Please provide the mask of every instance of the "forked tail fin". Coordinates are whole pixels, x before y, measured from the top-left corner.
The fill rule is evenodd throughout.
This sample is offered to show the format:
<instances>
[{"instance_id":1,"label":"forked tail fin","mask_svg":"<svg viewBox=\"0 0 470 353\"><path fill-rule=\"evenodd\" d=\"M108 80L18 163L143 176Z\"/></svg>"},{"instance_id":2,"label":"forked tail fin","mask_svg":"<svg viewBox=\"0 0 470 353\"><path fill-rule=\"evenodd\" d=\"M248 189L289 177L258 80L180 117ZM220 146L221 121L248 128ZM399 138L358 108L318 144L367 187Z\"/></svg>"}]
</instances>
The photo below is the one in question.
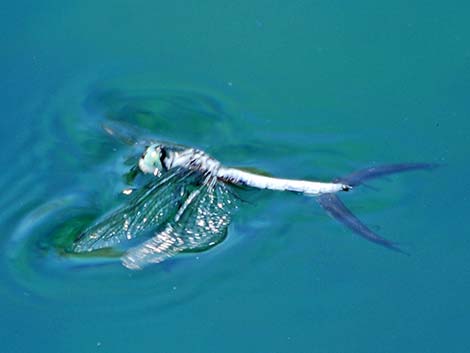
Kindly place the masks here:
<instances>
[{"instance_id":1,"label":"forked tail fin","mask_svg":"<svg viewBox=\"0 0 470 353\"><path fill-rule=\"evenodd\" d=\"M410 255L401 249L393 242L381 237L369 228L356 217L343 203L336 194L322 194L316 198L319 203L328 213L331 216L360 236L370 241L383 246L389 249L405 254ZM404 163L402 164L395 164L372 167L357 171L344 177L334 179L334 182L340 182L352 186L359 186L368 180L388 175L415 170L430 170L436 168L438 164L420 163Z\"/></svg>"},{"instance_id":2,"label":"forked tail fin","mask_svg":"<svg viewBox=\"0 0 470 353\"><path fill-rule=\"evenodd\" d=\"M436 168L440 165L431 163L403 163L399 164L394 164L378 166L371 167L354 172L344 177L334 179L334 182L340 182L352 186L357 186L362 184L366 181L372 179L388 175L395 174L408 171L417 170L431 170Z\"/></svg>"}]
</instances>

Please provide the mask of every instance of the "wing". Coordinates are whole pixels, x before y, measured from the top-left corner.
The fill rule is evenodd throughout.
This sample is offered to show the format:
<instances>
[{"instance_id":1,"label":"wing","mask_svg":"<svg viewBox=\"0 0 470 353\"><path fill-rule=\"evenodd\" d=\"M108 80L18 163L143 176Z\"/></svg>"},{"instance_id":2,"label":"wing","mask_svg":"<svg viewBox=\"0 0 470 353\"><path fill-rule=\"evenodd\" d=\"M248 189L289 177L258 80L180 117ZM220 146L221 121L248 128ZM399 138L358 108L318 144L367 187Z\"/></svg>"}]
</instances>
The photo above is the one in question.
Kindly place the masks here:
<instances>
[{"instance_id":1,"label":"wing","mask_svg":"<svg viewBox=\"0 0 470 353\"><path fill-rule=\"evenodd\" d=\"M120 142L129 145L144 145L152 143L148 137L141 137L150 135L145 131L126 123L113 120L109 120L102 123L102 127L106 133L113 137Z\"/></svg>"},{"instance_id":2,"label":"wing","mask_svg":"<svg viewBox=\"0 0 470 353\"><path fill-rule=\"evenodd\" d=\"M231 220L232 211L237 207L235 197L225 184L212 180L191 192L173 219L163 230L150 239L136 247L129 249L122 258L123 265L131 269L139 269L149 264L161 262L181 252L193 252L205 250L221 242L226 237L228 226Z\"/></svg>"},{"instance_id":3,"label":"wing","mask_svg":"<svg viewBox=\"0 0 470 353\"><path fill-rule=\"evenodd\" d=\"M183 150L189 148L183 145L174 143L156 138L144 129L137 127L121 121L113 120L108 120L102 123L102 127L106 133L114 138L118 141L125 144L130 145L143 146L147 146L151 144L159 144L167 146L172 148L176 150Z\"/></svg>"},{"instance_id":4,"label":"wing","mask_svg":"<svg viewBox=\"0 0 470 353\"><path fill-rule=\"evenodd\" d=\"M162 174L162 176L140 190L131 200L129 204L111 213L81 234L72 246L73 252L84 252L104 248L112 247L135 238L144 233L152 230L170 219L176 213L185 197L189 185L193 179L193 171L179 169Z\"/></svg>"}]
</instances>

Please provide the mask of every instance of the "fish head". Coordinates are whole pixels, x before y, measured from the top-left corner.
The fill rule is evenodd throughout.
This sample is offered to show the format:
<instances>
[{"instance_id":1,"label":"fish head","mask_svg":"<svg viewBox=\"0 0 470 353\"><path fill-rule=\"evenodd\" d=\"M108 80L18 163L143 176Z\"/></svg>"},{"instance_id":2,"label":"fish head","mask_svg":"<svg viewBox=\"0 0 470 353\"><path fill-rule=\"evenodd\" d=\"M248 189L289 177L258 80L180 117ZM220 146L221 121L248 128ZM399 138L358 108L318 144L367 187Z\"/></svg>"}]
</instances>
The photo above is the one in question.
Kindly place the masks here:
<instances>
[{"instance_id":1,"label":"fish head","mask_svg":"<svg viewBox=\"0 0 470 353\"><path fill-rule=\"evenodd\" d=\"M164 156L164 152L161 145L155 144L151 144L153 145L148 146L145 151L142 155L140 159L138 164L140 169L143 173L151 173L157 176L161 174L161 173L164 168L163 162Z\"/></svg>"}]
</instances>

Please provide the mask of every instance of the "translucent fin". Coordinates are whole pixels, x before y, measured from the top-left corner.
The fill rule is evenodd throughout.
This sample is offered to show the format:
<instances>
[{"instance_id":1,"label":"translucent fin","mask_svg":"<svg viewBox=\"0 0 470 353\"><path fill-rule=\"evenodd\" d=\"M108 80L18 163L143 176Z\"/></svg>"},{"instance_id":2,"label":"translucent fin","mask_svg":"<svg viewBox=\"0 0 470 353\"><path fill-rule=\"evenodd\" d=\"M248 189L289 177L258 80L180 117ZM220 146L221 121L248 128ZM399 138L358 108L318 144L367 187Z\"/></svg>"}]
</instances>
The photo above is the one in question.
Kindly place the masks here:
<instances>
[{"instance_id":1,"label":"translucent fin","mask_svg":"<svg viewBox=\"0 0 470 353\"><path fill-rule=\"evenodd\" d=\"M160 144L172 148L176 150L183 150L189 148L183 145L174 143L167 141L161 140L153 136L146 130L132 125L122 121L110 120L110 119L102 123L102 127L106 133L114 138L118 141L124 144L129 145L147 146L153 144Z\"/></svg>"},{"instance_id":2,"label":"translucent fin","mask_svg":"<svg viewBox=\"0 0 470 353\"><path fill-rule=\"evenodd\" d=\"M147 145L151 143L150 138L142 138L142 136L146 136L150 135L147 132L129 124L123 122L111 120L108 120L102 123L102 127L106 133L113 137L118 141L125 144L130 145Z\"/></svg>"},{"instance_id":3,"label":"translucent fin","mask_svg":"<svg viewBox=\"0 0 470 353\"><path fill-rule=\"evenodd\" d=\"M171 222L166 226L164 230L142 244L128 250L122 258L123 265L131 269L139 269L151 263L159 263L180 252L193 252L205 250L221 242L226 236L232 210L236 207L235 200L225 185L213 180L204 184L189 195Z\"/></svg>"},{"instance_id":4,"label":"translucent fin","mask_svg":"<svg viewBox=\"0 0 470 353\"><path fill-rule=\"evenodd\" d=\"M191 171L176 170L166 173L149 185L138 191L136 195L132 197L128 205L117 210L106 216L97 223L89 228L77 239L73 245L72 250L76 252L82 252L115 246L121 243L135 238L145 232L150 231L155 228L168 221L177 211L186 196L186 191L185 187L191 179Z\"/></svg>"}]
</instances>

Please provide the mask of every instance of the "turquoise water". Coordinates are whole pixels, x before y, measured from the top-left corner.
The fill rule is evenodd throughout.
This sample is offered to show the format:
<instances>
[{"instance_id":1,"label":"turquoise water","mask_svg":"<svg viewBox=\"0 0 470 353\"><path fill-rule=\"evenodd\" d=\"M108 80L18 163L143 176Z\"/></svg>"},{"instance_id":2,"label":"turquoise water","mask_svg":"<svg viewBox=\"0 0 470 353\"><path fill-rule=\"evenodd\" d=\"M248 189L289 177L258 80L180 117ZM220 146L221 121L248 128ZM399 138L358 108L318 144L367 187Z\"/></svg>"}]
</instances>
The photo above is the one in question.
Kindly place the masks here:
<instances>
[{"instance_id":1,"label":"turquoise water","mask_svg":"<svg viewBox=\"0 0 470 353\"><path fill-rule=\"evenodd\" d=\"M468 137L470 130L470 31L467 2L372 2L320 1L205 3L131 1L50 1L46 4L19 2L3 6L0 28L0 82L1 186L0 211L2 262L0 268L0 352L7 352L451 352L470 352L467 334L470 323L470 239L468 235ZM407 257L366 242L328 217L313 200L283 193L256 193L255 202L244 205L230 226L228 239L212 250L133 272L106 258L80 259L65 257L59 243L120 202L129 147L108 136L100 125L115 120L127 122L165 139L202 148L226 164L259 168L278 176L327 180L375 164L423 161L443 164L434 172L413 172L372 182L373 188L359 188L341 198L353 212L380 234L399 243L412 254Z\"/></svg>"}]
</instances>

